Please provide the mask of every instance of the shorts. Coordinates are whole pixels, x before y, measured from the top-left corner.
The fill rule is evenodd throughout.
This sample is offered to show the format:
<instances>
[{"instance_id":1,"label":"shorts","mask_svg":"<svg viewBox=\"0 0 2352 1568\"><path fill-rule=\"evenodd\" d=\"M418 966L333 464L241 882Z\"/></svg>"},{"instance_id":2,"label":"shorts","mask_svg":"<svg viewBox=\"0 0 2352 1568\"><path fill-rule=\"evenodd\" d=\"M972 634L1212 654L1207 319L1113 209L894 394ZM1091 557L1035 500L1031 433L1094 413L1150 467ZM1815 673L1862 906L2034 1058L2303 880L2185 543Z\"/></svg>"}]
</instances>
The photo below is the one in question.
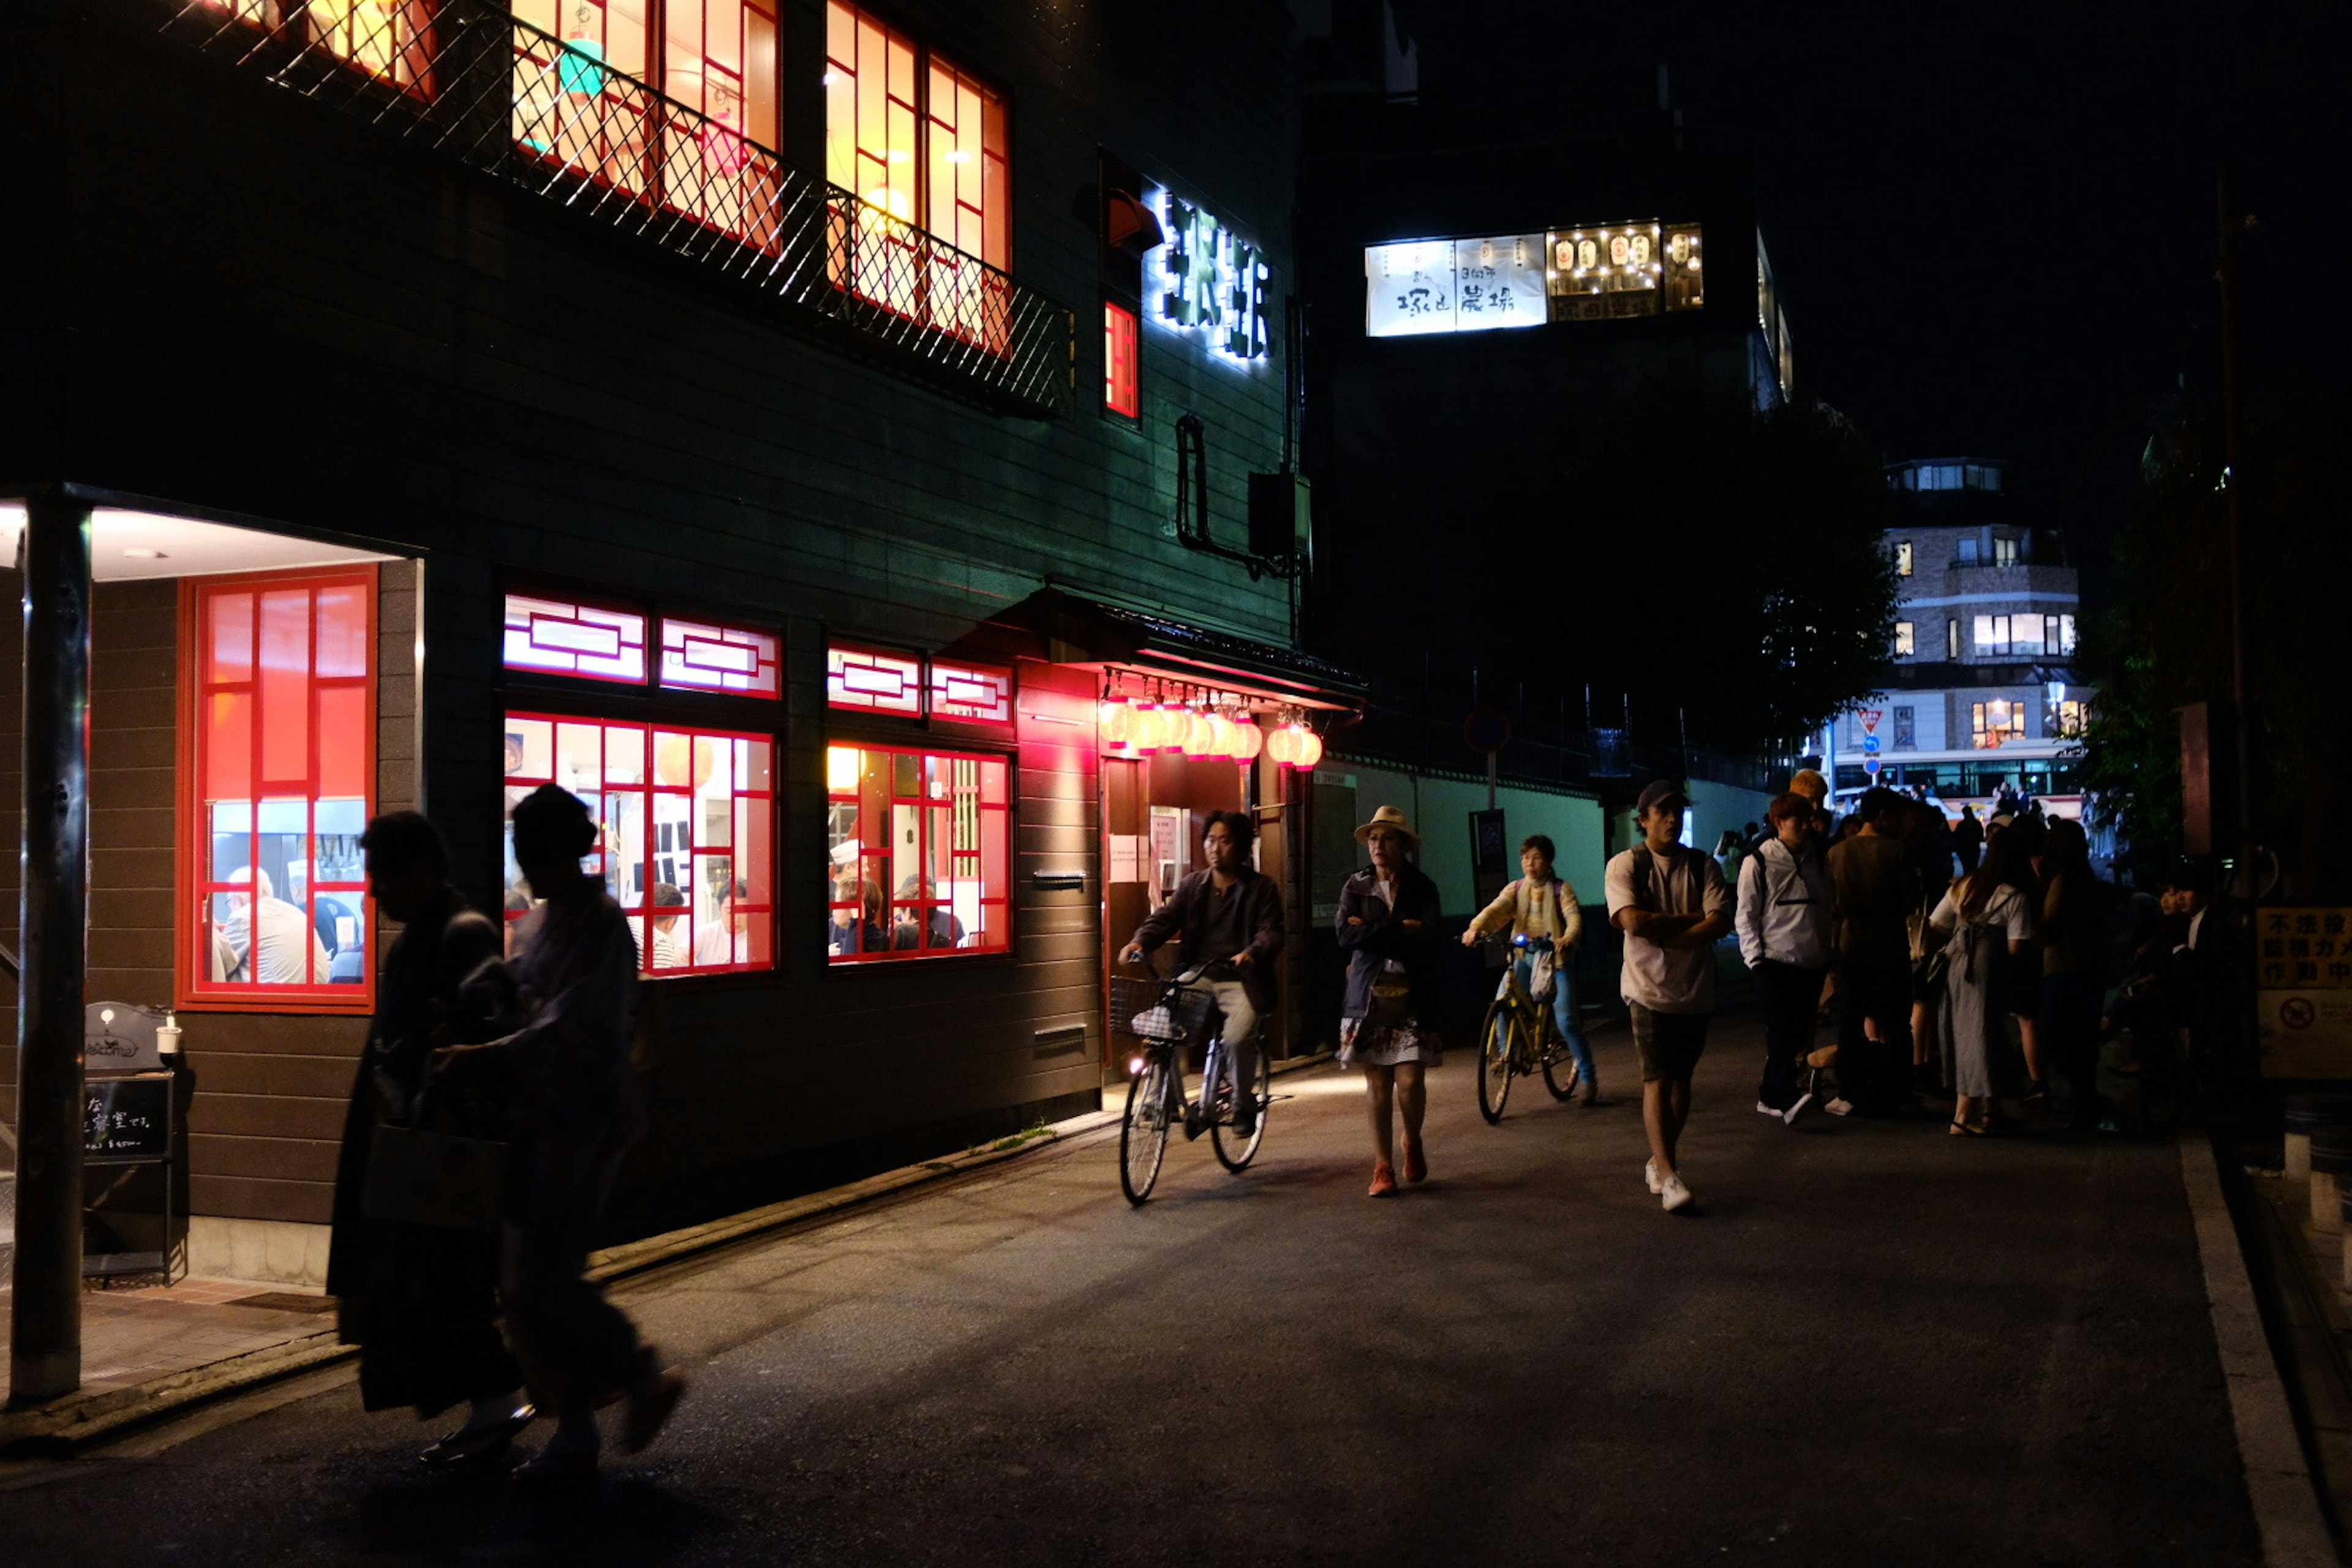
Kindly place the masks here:
<instances>
[{"instance_id":1,"label":"shorts","mask_svg":"<svg viewBox=\"0 0 2352 1568\"><path fill-rule=\"evenodd\" d=\"M1705 1047L1710 1014L1668 1014L1656 1012L1640 1004L1628 1001L1633 1034L1643 1081L1687 1080L1693 1076Z\"/></svg>"}]
</instances>

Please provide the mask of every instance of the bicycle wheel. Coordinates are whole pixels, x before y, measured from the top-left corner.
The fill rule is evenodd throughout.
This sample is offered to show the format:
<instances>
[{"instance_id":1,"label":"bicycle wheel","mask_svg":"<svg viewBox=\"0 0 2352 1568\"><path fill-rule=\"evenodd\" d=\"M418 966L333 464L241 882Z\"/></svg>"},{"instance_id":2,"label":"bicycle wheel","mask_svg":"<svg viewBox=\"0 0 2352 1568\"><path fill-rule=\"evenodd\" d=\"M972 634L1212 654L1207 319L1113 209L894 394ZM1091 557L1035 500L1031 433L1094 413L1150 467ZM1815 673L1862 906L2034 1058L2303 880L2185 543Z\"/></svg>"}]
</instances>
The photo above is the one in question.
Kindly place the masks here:
<instances>
[{"instance_id":1,"label":"bicycle wheel","mask_svg":"<svg viewBox=\"0 0 2352 1568\"><path fill-rule=\"evenodd\" d=\"M1483 1118L1490 1124L1499 1123L1509 1093L1521 1025L1515 1009L1500 1000L1489 1007L1483 1036L1478 1078L1479 1104Z\"/></svg>"},{"instance_id":2,"label":"bicycle wheel","mask_svg":"<svg viewBox=\"0 0 2352 1568\"><path fill-rule=\"evenodd\" d=\"M1123 1191L1131 1205L1139 1206L1148 1199L1160 1169L1170 1132L1170 1120L1166 1101L1166 1058L1155 1053L1141 1071L1131 1077L1128 1100L1122 1122L1120 1179Z\"/></svg>"},{"instance_id":3,"label":"bicycle wheel","mask_svg":"<svg viewBox=\"0 0 2352 1568\"><path fill-rule=\"evenodd\" d=\"M1230 1173L1239 1173L1255 1157L1263 1141L1270 1099L1270 1063L1262 1043L1256 1054L1251 1080L1237 1095L1230 1089L1234 1076L1229 1067L1219 1088L1217 1113L1209 1129L1217 1159ZM1237 1132L1232 1122L1232 1110L1236 1104L1254 1103L1256 1113L1254 1130L1245 1140Z\"/></svg>"},{"instance_id":4,"label":"bicycle wheel","mask_svg":"<svg viewBox=\"0 0 2352 1568\"><path fill-rule=\"evenodd\" d=\"M1573 1054L1567 1043L1558 1033L1556 1026L1547 1021L1542 1049L1542 1071L1548 1089L1556 1100L1566 1101L1580 1089L1580 1074Z\"/></svg>"}]
</instances>

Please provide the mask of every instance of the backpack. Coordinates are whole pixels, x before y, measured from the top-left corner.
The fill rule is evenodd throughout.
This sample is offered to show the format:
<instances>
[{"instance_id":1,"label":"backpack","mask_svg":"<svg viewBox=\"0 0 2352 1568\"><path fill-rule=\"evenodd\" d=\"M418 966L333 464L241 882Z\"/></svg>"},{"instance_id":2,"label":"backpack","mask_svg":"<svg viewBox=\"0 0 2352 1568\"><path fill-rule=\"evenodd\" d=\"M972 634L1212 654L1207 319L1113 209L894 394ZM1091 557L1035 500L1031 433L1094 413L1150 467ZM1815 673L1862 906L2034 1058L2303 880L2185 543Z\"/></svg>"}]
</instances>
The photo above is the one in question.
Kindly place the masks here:
<instances>
[{"instance_id":1,"label":"backpack","mask_svg":"<svg viewBox=\"0 0 2352 1568\"><path fill-rule=\"evenodd\" d=\"M1660 906L1661 893L1654 884L1655 871L1655 855L1643 842L1628 852L1633 855L1632 872L1633 906L1646 912L1656 913L1664 912ZM1690 858L1698 856L1701 852L1677 845L1673 858L1673 870L1678 870L1689 864Z\"/></svg>"}]
</instances>

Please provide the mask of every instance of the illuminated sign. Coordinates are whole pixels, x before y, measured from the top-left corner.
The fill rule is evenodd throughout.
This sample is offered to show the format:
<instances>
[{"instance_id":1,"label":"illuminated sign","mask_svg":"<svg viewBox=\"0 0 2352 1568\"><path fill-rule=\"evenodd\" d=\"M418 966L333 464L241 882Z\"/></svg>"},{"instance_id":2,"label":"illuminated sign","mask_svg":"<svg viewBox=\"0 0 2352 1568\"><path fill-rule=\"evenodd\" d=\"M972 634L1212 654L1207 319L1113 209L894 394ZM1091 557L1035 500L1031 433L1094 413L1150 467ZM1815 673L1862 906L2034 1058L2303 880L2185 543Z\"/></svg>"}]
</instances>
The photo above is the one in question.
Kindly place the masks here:
<instances>
[{"instance_id":1,"label":"illuminated sign","mask_svg":"<svg viewBox=\"0 0 2352 1568\"><path fill-rule=\"evenodd\" d=\"M1163 190L1150 193L1168 240L1158 252L1161 289L1159 318L1169 329L1200 332L1217 353L1244 365L1269 355L1266 302L1269 272L1262 250L1207 212Z\"/></svg>"},{"instance_id":2,"label":"illuminated sign","mask_svg":"<svg viewBox=\"0 0 2352 1568\"><path fill-rule=\"evenodd\" d=\"M1397 242L1365 247L1366 332L1370 338L1484 331L1700 310L1704 305L1701 230L1696 224L1648 221L1486 237Z\"/></svg>"}]
</instances>

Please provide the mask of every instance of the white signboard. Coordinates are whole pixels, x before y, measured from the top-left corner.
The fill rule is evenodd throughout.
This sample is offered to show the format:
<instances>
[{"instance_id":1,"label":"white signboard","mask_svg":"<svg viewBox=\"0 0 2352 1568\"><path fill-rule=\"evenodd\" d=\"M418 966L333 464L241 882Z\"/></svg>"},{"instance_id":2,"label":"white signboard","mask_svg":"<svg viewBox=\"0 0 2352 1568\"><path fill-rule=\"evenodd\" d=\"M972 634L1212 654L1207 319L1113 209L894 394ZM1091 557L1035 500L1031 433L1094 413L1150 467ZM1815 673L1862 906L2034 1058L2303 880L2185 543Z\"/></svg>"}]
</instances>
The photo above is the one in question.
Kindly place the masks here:
<instances>
[{"instance_id":1,"label":"white signboard","mask_svg":"<svg viewBox=\"0 0 2352 1568\"><path fill-rule=\"evenodd\" d=\"M1405 242L1366 247L1367 336L1381 337L1538 326L1547 321L1545 236L1535 234L1473 239Z\"/></svg>"},{"instance_id":2,"label":"white signboard","mask_svg":"<svg viewBox=\"0 0 2352 1568\"><path fill-rule=\"evenodd\" d=\"M1367 336L1382 337L1455 331L1454 245L1450 240L1401 243L1367 247L1365 254L1367 282Z\"/></svg>"},{"instance_id":3,"label":"white signboard","mask_svg":"<svg viewBox=\"0 0 2352 1568\"><path fill-rule=\"evenodd\" d=\"M1537 234L1456 241L1454 246L1456 301L1455 330L1462 331L1537 326L1547 320L1544 255L1545 236Z\"/></svg>"}]
</instances>

